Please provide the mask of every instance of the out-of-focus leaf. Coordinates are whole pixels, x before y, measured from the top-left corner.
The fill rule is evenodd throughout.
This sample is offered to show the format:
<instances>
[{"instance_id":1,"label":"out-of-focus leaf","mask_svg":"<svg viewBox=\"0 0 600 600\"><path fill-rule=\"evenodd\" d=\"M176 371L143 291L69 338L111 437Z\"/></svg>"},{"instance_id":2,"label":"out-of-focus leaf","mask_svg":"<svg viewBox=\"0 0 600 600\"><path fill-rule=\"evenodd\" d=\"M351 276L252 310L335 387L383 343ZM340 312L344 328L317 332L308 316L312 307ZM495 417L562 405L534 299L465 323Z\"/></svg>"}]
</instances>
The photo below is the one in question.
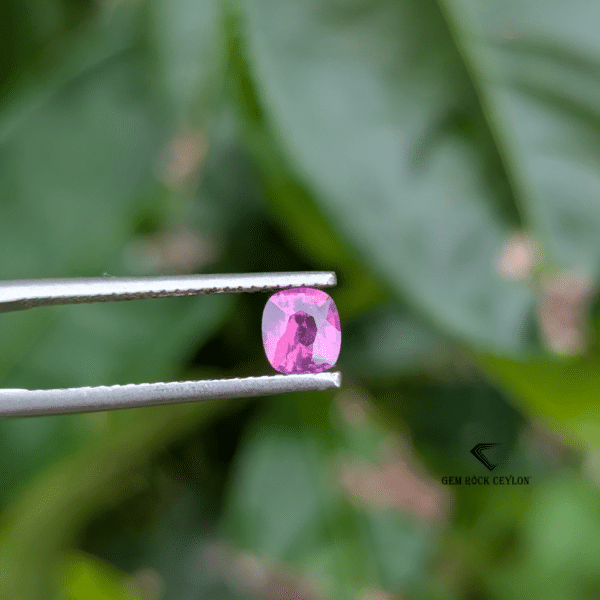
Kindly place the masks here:
<instances>
[{"instance_id":1,"label":"out-of-focus leaf","mask_svg":"<svg viewBox=\"0 0 600 600\"><path fill-rule=\"evenodd\" d=\"M206 297L152 300L119 304L102 304L58 309L60 314L22 361L13 370L10 376L10 386L19 387L46 386L50 387L136 383L155 381L174 377L182 364L191 358L208 331L213 331L234 302L234 297Z\"/></svg>"},{"instance_id":2,"label":"out-of-focus leaf","mask_svg":"<svg viewBox=\"0 0 600 600\"><path fill-rule=\"evenodd\" d=\"M494 388L481 382L466 382L449 385L425 385L406 392L406 398L399 399L393 396L382 399L388 409L402 415L409 424L415 445L431 462L441 475L470 475L484 468L470 452L476 444L492 442L500 445L489 452L490 459L497 463L497 473L510 472L518 458L510 455L517 449L518 435L523 423L522 415Z\"/></svg>"},{"instance_id":3,"label":"out-of-focus leaf","mask_svg":"<svg viewBox=\"0 0 600 600\"><path fill-rule=\"evenodd\" d=\"M239 546L286 562L297 556L299 546L311 547L319 533L320 517L318 476L313 469L315 457L311 460L310 454L316 451L310 439L304 439L293 426L276 417L264 419L256 427L253 435L240 452L227 522L231 535ZM277 411L280 415L290 411ZM287 485L280 485L285 480Z\"/></svg>"},{"instance_id":4,"label":"out-of-focus leaf","mask_svg":"<svg viewBox=\"0 0 600 600\"><path fill-rule=\"evenodd\" d=\"M64 562L61 585L69 600L141 600L142 596L125 576L113 567L89 556L81 554L72 554Z\"/></svg>"},{"instance_id":5,"label":"out-of-focus leaf","mask_svg":"<svg viewBox=\"0 0 600 600\"><path fill-rule=\"evenodd\" d=\"M491 124L528 227L543 246L546 268L578 268L596 280L600 274L599 206L600 188L600 130L599 126L600 102L596 90L600 81L600 44L593 25L600 15L597 3L584 0L568 4L539 5L534 2L490 2L485 7L460 0L441 0L479 90L488 119ZM522 402L527 411L543 416L580 444L596 445L600 442L597 397L599 366L596 351L588 357L563 360L544 357L527 362L488 356L479 359L484 368Z\"/></svg>"},{"instance_id":6,"label":"out-of-focus leaf","mask_svg":"<svg viewBox=\"0 0 600 600\"><path fill-rule=\"evenodd\" d=\"M599 562L600 518L598 491L590 482L572 472L563 471L528 488L488 490L488 502L493 499L494 513L490 508L479 512L475 526L453 532L461 539L452 551L472 568L477 577L487 588L487 593L509 600L517 600L524 597L534 600L551 600L558 598L581 600L597 597L600 592Z\"/></svg>"},{"instance_id":7,"label":"out-of-focus leaf","mask_svg":"<svg viewBox=\"0 0 600 600\"><path fill-rule=\"evenodd\" d=\"M88 445L57 462L33 479L22 493L3 513L0 534L0 596L17 600L47 600L55 597L53 585L61 554L69 550L84 524L98 512L114 506L137 490L143 482L143 467L151 455L172 441L191 432L214 416L240 404L221 402L206 402L120 411L111 414L101 436L91 437Z\"/></svg>"},{"instance_id":8,"label":"out-of-focus leaf","mask_svg":"<svg viewBox=\"0 0 600 600\"><path fill-rule=\"evenodd\" d=\"M165 588L163 596L164 600L234 600L241 598L228 588L228 566L220 553L222 543L216 534L217 507L207 498L206 488L200 491L182 490L152 534L152 538L145 548L147 563L157 570L164 582Z\"/></svg>"},{"instance_id":9,"label":"out-of-focus leaf","mask_svg":"<svg viewBox=\"0 0 600 600\"><path fill-rule=\"evenodd\" d=\"M1 279L74 275L130 274L124 249L136 232L140 213L165 199L154 191L153 166L162 140L143 73L144 60L134 43L136 12L129 7L116 7L104 25L92 24L87 47L82 39L73 42L72 52L52 79L38 89L22 84L13 110L1 111L0 180L0 249L4 256L17 257L0 265ZM30 388L61 387L168 380L176 377L183 361L191 359L205 335L218 324L233 298L205 297L36 309L1 316L3 334L0 338L0 377L4 386ZM2 479L1 500L5 500L45 465L102 432L105 414L2 421L0 428Z\"/></svg>"},{"instance_id":10,"label":"out-of-focus leaf","mask_svg":"<svg viewBox=\"0 0 600 600\"><path fill-rule=\"evenodd\" d=\"M175 0L168 2L153 0L150 4L151 23L150 32L154 45L161 79L176 120L183 124L198 124L198 120L207 117L207 109L211 108L221 88L221 81L225 73L222 4L216 0Z\"/></svg>"},{"instance_id":11,"label":"out-of-focus leaf","mask_svg":"<svg viewBox=\"0 0 600 600\"><path fill-rule=\"evenodd\" d=\"M2 252L19 258L11 263L2 263L2 278L47 277L64 273L101 275L116 265L114 252L132 232L131 214L140 195L148 191L151 181L151 163L159 142L139 75L139 61L133 56L124 56L64 86L0 147L3 215L0 248Z\"/></svg>"},{"instance_id":12,"label":"out-of-focus leaf","mask_svg":"<svg viewBox=\"0 0 600 600\"><path fill-rule=\"evenodd\" d=\"M16 259L2 263L1 278L119 275L131 272L124 249L134 235L149 203L162 204L153 175L157 155L162 143L162 124L156 121L144 72L145 59L135 41L136 13L117 5L106 22L106 33L79 40L62 66L39 88L24 81L10 109L1 113L0 179L1 188L0 251ZM209 403L203 405L2 422L2 500L11 502L3 512L0 548L0 597L31 600L52 598L51 584L61 553L69 548L81 527L93 514L135 491L135 472L157 448L201 423L213 411L227 408ZM30 310L2 317L5 334L0 339L2 385L31 388L155 381L175 378L205 339L218 327L234 298L208 297Z\"/></svg>"},{"instance_id":13,"label":"out-of-focus leaf","mask_svg":"<svg viewBox=\"0 0 600 600\"><path fill-rule=\"evenodd\" d=\"M309 4L293 0L270 2L246 0L247 17L248 56L260 98L295 169L338 228L385 280L424 314L454 334L479 346L516 354L528 346L524 325L533 296L524 284L503 281L495 266L501 244L517 221L496 152L468 76L439 11L433 3L375 2L352 14L336 3Z\"/></svg>"},{"instance_id":14,"label":"out-of-focus leaf","mask_svg":"<svg viewBox=\"0 0 600 600\"><path fill-rule=\"evenodd\" d=\"M547 482L534 491L532 503L536 510L528 512L523 523L524 544L527 549L525 560L514 570L511 584L513 598L524 592L528 598L544 600L557 597L569 597L581 599L597 596L600 590L600 501L597 488L578 476L564 476ZM540 578L548 582L548 586L544 588L531 581L523 587L519 572L536 572Z\"/></svg>"},{"instance_id":15,"label":"out-of-focus leaf","mask_svg":"<svg viewBox=\"0 0 600 600\"><path fill-rule=\"evenodd\" d=\"M77 43L63 74L51 83L29 86L23 81L11 106L2 109L0 177L2 201L0 208L0 247L3 255L14 257L0 266L2 279L70 275L100 275L115 265L115 252L133 232L129 214L149 181L149 162L156 146L152 122L136 72L138 62L133 55L121 55L125 46L122 29L130 30L131 12L116 12L107 27L113 35L92 34L85 54ZM123 344L122 337L134 325L122 317L118 332L102 326L103 307L92 306L83 310L41 309L2 315L1 360L0 378L3 385L29 388L91 384L97 375L96 383L109 383L120 375L112 369L121 346L121 359L131 344ZM82 441L94 427L78 428L88 417L56 417L51 419L5 420L1 424L4 499L16 485L23 486L32 473ZM105 335L106 346L91 355L85 350L95 348L95 328ZM108 313L113 319L122 313L124 306L113 305ZM159 324L146 328L146 345L153 329L159 335ZM83 347L79 342L88 332L90 336ZM88 319L80 324L80 317L87 312ZM43 346L47 354L38 354ZM110 55L114 61L103 62ZM15 443L17 437L27 440Z\"/></svg>"},{"instance_id":16,"label":"out-of-focus leaf","mask_svg":"<svg viewBox=\"0 0 600 600\"><path fill-rule=\"evenodd\" d=\"M366 526L375 556L374 561L378 566L379 581L384 589L401 590L410 592L421 585L423 565L429 563L432 557L432 541L429 534L421 527L396 510L377 510L365 511Z\"/></svg>"},{"instance_id":17,"label":"out-of-focus leaf","mask_svg":"<svg viewBox=\"0 0 600 600\"><path fill-rule=\"evenodd\" d=\"M3 34L0 41L0 104L10 96L10 89L15 80L34 63L42 71L54 62L62 58L65 49L62 40L70 35L73 29L80 25L92 7L92 3L88 0L74 4L66 0L6 0L0 4L0 21L3 25Z\"/></svg>"},{"instance_id":18,"label":"out-of-focus leaf","mask_svg":"<svg viewBox=\"0 0 600 600\"><path fill-rule=\"evenodd\" d=\"M51 52L57 48L53 47L47 49L49 54L38 68L29 67L22 73L13 73L13 79L9 81L0 105L0 140L2 144L21 127L26 126L28 121L50 100L55 96L57 89L69 84L87 72L103 66L120 55L132 50L136 46L135 39L136 30L139 25L140 12L139 5L132 3L121 3L117 8L106 3L99 6L97 17L60 36L60 52ZM46 7L51 3L45 2Z\"/></svg>"},{"instance_id":19,"label":"out-of-focus leaf","mask_svg":"<svg viewBox=\"0 0 600 600\"><path fill-rule=\"evenodd\" d=\"M292 246L316 268L335 271L338 279L338 286L335 293L342 320L355 316L374 303L378 303L387 296L380 282L360 264L350 246L340 239L329 222L317 207L305 188L294 174L288 158L284 156L279 148L268 119L261 107L256 94L256 87L250 76L241 31L244 23L234 15L229 15L228 24L231 69L233 73L231 91L237 114L241 117L243 140L253 159L259 167L262 185L266 191L267 206L277 226Z\"/></svg>"},{"instance_id":20,"label":"out-of-focus leaf","mask_svg":"<svg viewBox=\"0 0 600 600\"><path fill-rule=\"evenodd\" d=\"M440 0L480 93L486 115L493 129L527 226L542 244L548 267L584 269L595 279L600 275L600 101L597 91L600 81L600 42L596 25L600 19L600 5L592 0L578 0L569 3L525 2L495 0L484 4L460 0Z\"/></svg>"},{"instance_id":21,"label":"out-of-focus leaf","mask_svg":"<svg viewBox=\"0 0 600 600\"><path fill-rule=\"evenodd\" d=\"M600 387L600 362L596 356L571 358L566 360L550 359L525 362L519 362L495 356L478 356L477 361L490 377L512 394L515 400L522 406L524 411L546 419L564 435L582 447L589 446L597 447L600 443L600 412L598 408L598 391Z\"/></svg>"},{"instance_id":22,"label":"out-of-focus leaf","mask_svg":"<svg viewBox=\"0 0 600 600\"><path fill-rule=\"evenodd\" d=\"M360 528L356 515L332 496L332 491L325 482L322 469L326 467L319 443L315 436L318 430L300 430L298 414L293 404L274 405L257 420L240 448L226 507L225 524L228 537L238 548L264 559L280 569L293 568L300 577L306 577L329 598L345 596L368 584L373 576L372 566L360 543Z\"/></svg>"},{"instance_id":23,"label":"out-of-focus leaf","mask_svg":"<svg viewBox=\"0 0 600 600\"><path fill-rule=\"evenodd\" d=\"M351 503L337 480L341 460L374 461L373 442L386 438L388 431L370 422L349 425L335 416L336 406L321 398L318 405L306 394L293 405L282 403L280 398L258 419L240 448L230 488L224 522L229 539L240 549L282 572L292 569L298 579L310 581L322 598L352 597L369 589L406 590L424 591L423 574L429 566L433 547L432 542L419 525L392 508L388 511L378 506L357 506ZM411 563L400 557L410 553ZM355 427L361 431L345 431Z\"/></svg>"},{"instance_id":24,"label":"out-of-focus leaf","mask_svg":"<svg viewBox=\"0 0 600 600\"><path fill-rule=\"evenodd\" d=\"M407 311L392 305L384 305L370 310L347 324L344 330L344 346L339 363L341 369L355 377L381 383L386 380L395 380L410 374L438 369L451 361L453 347L427 324Z\"/></svg>"},{"instance_id":25,"label":"out-of-focus leaf","mask_svg":"<svg viewBox=\"0 0 600 600\"><path fill-rule=\"evenodd\" d=\"M145 303L114 304L87 306L76 306L58 310L62 313L43 333L31 350L10 374L9 386L35 388L122 384L172 380L178 376L181 363L189 360L202 342L222 321L232 303L232 297L205 297L201 298L152 300ZM104 435L108 416L92 414L10 419L0 422L0 437L2 480L0 499L4 499L26 484L29 478L39 469L94 438Z\"/></svg>"}]
</instances>

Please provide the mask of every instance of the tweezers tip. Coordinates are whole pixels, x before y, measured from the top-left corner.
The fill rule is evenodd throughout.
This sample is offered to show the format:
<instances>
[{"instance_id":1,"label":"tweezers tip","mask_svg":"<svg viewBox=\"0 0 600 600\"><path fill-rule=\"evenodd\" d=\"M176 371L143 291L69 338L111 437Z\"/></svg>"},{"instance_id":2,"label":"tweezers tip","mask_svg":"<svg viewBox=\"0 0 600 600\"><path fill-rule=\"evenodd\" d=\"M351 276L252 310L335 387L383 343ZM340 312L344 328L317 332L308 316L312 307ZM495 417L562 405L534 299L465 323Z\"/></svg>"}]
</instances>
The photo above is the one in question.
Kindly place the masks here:
<instances>
[{"instance_id":1,"label":"tweezers tip","mask_svg":"<svg viewBox=\"0 0 600 600\"><path fill-rule=\"evenodd\" d=\"M335 372L333 373L332 374L332 379L333 383L336 388L340 388L342 383L342 377L341 372Z\"/></svg>"}]
</instances>

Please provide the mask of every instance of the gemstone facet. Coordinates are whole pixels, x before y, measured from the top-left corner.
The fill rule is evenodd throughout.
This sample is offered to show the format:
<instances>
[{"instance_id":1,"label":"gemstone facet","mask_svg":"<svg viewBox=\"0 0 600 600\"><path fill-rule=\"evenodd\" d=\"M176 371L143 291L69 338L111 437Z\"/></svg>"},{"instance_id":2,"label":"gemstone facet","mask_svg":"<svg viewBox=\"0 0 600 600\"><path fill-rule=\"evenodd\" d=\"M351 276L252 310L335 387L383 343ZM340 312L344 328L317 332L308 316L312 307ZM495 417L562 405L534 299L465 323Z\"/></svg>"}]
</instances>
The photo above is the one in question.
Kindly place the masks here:
<instances>
[{"instance_id":1,"label":"gemstone facet","mask_svg":"<svg viewBox=\"0 0 600 600\"><path fill-rule=\"evenodd\" d=\"M265 306L262 321L262 335L265 352L270 364L278 371L286 374L299 373L319 373L332 367L338 358L341 345L341 331L338 311L331 297L321 290L305 287L282 290L272 295Z\"/></svg>"}]
</instances>

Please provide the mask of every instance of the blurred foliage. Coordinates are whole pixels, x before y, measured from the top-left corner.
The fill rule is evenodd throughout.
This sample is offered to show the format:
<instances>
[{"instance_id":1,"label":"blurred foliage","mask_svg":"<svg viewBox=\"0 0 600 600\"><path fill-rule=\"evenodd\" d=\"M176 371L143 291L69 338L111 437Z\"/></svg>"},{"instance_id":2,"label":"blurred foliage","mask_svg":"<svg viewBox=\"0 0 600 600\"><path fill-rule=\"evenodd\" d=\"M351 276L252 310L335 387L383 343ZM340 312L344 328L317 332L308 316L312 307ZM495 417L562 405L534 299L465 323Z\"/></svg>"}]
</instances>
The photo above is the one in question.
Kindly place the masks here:
<instances>
[{"instance_id":1,"label":"blurred foliage","mask_svg":"<svg viewBox=\"0 0 600 600\"><path fill-rule=\"evenodd\" d=\"M598 5L588 0L571 2L427 0L237 0L5 0L0 6L0 279L187 273L334 270L340 284L331 291L341 316L344 339L339 365L345 383L338 392L0 421L0 600L233 600L244 598L471 600L581 600L600 597L598 345L600 254L600 137ZM269 372L258 329L266 297L246 294L36 309L2 316L0 379L3 387L41 388L248 375ZM467 478L526 477L530 485L466 485ZM498 466L489 473L469 451L481 442L500 444L486 455ZM462 477L462 485L442 485L444 477Z\"/></svg>"}]
</instances>

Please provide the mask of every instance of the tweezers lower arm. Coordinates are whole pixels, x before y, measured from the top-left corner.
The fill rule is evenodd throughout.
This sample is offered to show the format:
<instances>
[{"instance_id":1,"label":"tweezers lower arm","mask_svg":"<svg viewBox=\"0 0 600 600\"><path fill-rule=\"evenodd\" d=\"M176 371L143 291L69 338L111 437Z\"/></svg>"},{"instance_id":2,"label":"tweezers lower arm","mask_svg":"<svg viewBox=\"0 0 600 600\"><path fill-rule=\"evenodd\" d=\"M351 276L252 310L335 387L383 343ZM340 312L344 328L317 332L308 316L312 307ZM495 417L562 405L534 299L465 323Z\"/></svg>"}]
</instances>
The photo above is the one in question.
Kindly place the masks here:
<instances>
[{"instance_id":1,"label":"tweezers lower arm","mask_svg":"<svg viewBox=\"0 0 600 600\"><path fill-rule=\"evenodd\" d=\"M243 378L161 383L153 383L43 390L7 389L0 389L0 416L36 416L50 414L78 413L129 408L214 399L227 399L268 395L304 391L316 391L337 388L341 386L341 374L337 372L326 372L317 374L279 375Z\"/></svg>"}]
</instances>

